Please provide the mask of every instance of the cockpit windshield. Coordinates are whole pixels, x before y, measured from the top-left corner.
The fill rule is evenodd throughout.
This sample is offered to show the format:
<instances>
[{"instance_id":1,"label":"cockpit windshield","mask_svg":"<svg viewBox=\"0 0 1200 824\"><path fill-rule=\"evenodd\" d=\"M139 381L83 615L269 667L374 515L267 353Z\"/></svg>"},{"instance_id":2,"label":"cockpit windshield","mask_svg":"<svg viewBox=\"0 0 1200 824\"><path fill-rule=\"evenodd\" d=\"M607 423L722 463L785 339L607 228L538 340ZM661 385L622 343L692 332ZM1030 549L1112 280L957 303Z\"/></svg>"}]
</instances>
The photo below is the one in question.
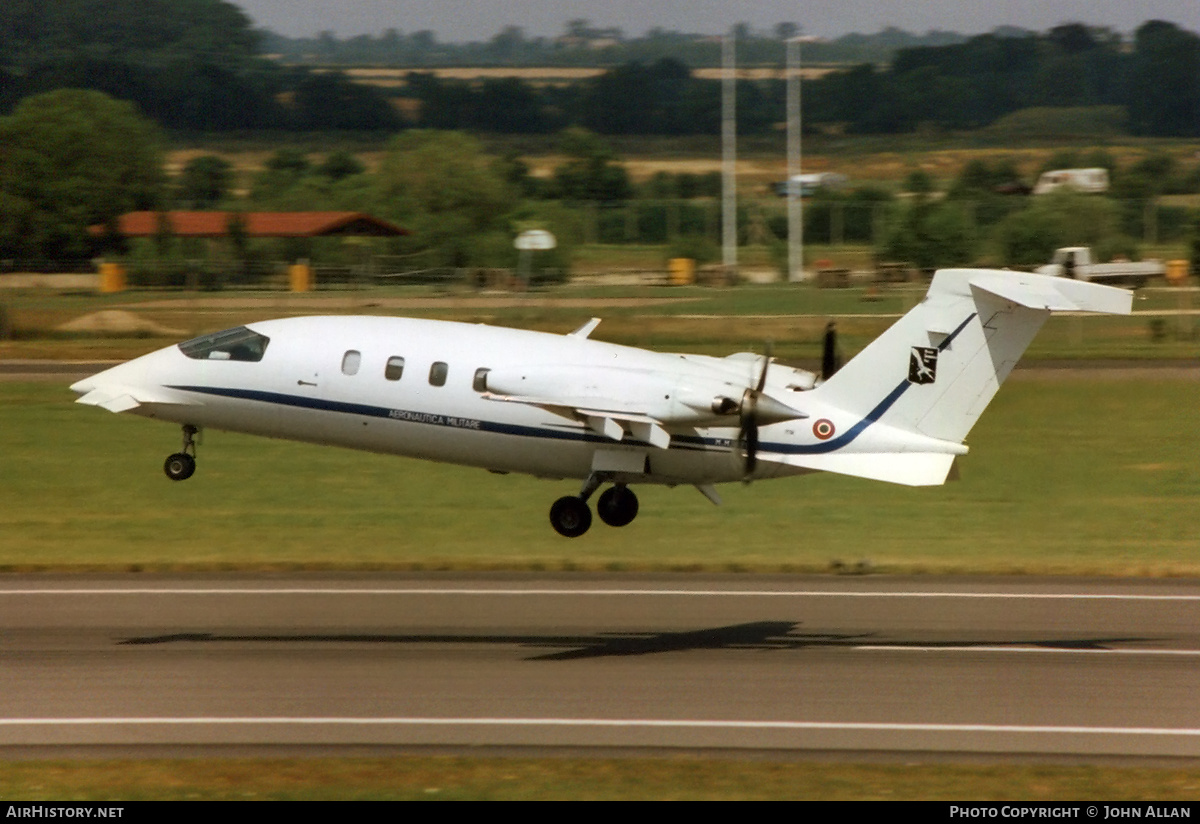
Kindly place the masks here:
<instances>
[{"instance_id":1,"label":"cockpit windshield","mask_svg":"<svg viewBox=\"0 0 1200 824\"><path fill-rule=\"evenodd\" d=\"M225 360L249 362L258 362L262 360L270 339L243 326L206 335L178 344L183 354L190 358L200 360Z\"/></svg>"}]
</instances>

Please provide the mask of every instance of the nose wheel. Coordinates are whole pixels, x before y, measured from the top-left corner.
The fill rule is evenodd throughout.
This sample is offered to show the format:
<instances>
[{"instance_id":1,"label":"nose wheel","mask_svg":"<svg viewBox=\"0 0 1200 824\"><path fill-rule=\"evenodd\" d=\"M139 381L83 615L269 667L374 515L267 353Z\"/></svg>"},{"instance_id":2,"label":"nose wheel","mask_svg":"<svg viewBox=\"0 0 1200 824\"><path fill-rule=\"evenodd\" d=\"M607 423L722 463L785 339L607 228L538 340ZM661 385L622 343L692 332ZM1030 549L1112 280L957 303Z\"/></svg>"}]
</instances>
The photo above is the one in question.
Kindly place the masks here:
<instances>
[{"instance_id":1,"label":"nose wheel","mask_svg":"<svg viewBox=\"0 0 1200 824\"><path fill-rule=\"evenodd\" d=\"M581 536L588 531L592 522L592 513L586 501L599 485L597 480L589 478L579 496L565 496L555 501L550 510L550 520L553 527L560 535L572 538ZM634 520L638 511L638 501L636 495L623 484L616 484L601 494L597 503L597 512L604 523L613 527L625 526Z\"/></svg>"},{"instance_id":2,"label":"nose wheel","mask_svg":"<svg viewBox=\"0 0 1200 824\"><path fill-rule=\"evenodd\" d=\"M167 477L175 481L180 481L188 479L194 474L196 467L196 452L195 435L199 432L198 427L191 425L186 425L182 427L183 435L183 444L182 451L169 456L164 463L164 471Z\"/></svg>"}]
</instances>

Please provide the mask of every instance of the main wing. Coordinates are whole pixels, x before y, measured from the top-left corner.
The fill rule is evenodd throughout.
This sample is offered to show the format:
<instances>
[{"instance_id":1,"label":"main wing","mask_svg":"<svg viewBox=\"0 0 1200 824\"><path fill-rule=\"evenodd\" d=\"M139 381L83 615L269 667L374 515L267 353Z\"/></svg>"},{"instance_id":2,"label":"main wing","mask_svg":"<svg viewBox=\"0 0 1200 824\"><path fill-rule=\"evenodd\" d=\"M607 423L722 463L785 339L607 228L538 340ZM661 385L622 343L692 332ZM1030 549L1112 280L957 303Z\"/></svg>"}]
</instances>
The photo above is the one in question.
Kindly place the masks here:
<instances>
[{"instance_id":1,"label":"main wing","mask_svg":"<svg viewBox=\"0 0 1200 824\"><path fill-rule=\"evenodd\" d=\"M659 355L663 368L584 365L543 365L489 370L485 378L488 400L534 405L561 416L582 421L595 432L619 442L628 434L637 440L665 450L671 443L670 429L709 426L737 426L747 393L754 390L736 380L727 364L723 370L678 356ZM760 392L756 395L756 411L760 419L779 421L807 417L806 414Z\"/></svg>"}]
</instances>

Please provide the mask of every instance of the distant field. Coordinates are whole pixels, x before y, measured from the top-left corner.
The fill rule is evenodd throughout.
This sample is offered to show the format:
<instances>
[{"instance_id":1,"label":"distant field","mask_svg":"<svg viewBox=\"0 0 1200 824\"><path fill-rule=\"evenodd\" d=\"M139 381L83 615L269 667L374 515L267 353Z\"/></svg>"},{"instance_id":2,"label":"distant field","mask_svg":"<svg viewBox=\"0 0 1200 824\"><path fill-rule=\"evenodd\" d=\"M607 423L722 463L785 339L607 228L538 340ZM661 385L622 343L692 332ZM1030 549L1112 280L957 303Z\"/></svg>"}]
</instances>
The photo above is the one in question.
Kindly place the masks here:
<instances>
[{"instance_id":1,"label":"distant field","mask_svg":"<svg viewBox=\"0 0 1200 824\"><path fill-rule=\"evenodd\" d=\"M554 85L572 83L602 75L610 69L606 67L415 67L411 68L351 68L343 72L357 82L384 88L402 87L409 73L431 74L443 79L474 80L516 78L540 85ZM781 68L748 67L736 70L739 80L758 80L783 79L786 75ZM702 68L693 70L693 76L709 80L723 79L724 74L721 68ZM838 69L827 67L803 68L800 74L804 79L818 79Z\"/></svg>"},{"instance_id":2,"label":"distant field","mask_svg":"<svg viewBox=\"0 0 1200 824\"><path fill-rule=\"evenodd\" d=\"M267 318L326 313L395 315L490 323L555 332L567 332L594 316L605 318L595 336L604 340L659 350L723 355L735 351L760 350L769 338L778 357L812 362L818 358L825 321L838 317L843 351L851 356L923 297L924 284L827 289L778 283L732 287L603 286L563 285L526 293L480 292L457 285L344 289L297 294L244 291L191 293L135 291L111 295L57 294L34 289L1 295L15 331L14 339L0 342L0 359L45 358L62 360L125 359L194 335ZM1200 294L1171 289L1146 289L1135 300L1135 314L1127 317L1053 317L1032 344L1029 359L1123 359L1170 360L1200 357L1200 316L1177 313L1200 311ZM98 312L114 310L177 332L172 334L70 334L56 331L60 325ZM663 268L662 248L615 246L582 249L586 271ZM812 259L828 256L841 265L858 266L864 261L859 247L811 249Z\"/></svg>"},{"instance_id":3,"label":"distant field","mask_svg":"<svg viewBox=\"0 0 1200 824\"><path fill-rule=\"evenodd\" d=\"M1084 151L1094 146L1060 141L1030 141L997 145L981 136L965 135L916 136L814 136L805 139L803 164L806 172L836 171L849 175L852 185L896 185L915 169L924 170L942 186L956 178L967 163L975 159L1010 160L1024 177L1032 181L1054 153L1066 147ZM644 181L657 172L700 174L720 170L721 149L718 136L696 135L682 138L653 136L613 137L608 139L635 181ZM241 138L205 139L201 145L177 145L168 153L167 170L177 175L188 161L201 154L217 153L229 160L240 177L239 188L248 187L249 175L261 170L277 147L274 143ZM781 134L743 138L739 144L737 167L742 192L762 194L768 184L786 177L786 155ZM496 155L512 150L529 165L531 174L545 178L563 161L555 136L488 135L484 138ZM1173 156L1181 169L1195 165L1195 146L1181 140L1109 139L1101 146L1121 167L1127 167L1152 153L1164 152ZM351 140L344 136L312 135L297 145L317 159L339 149L354 153L370 170L377 169L386 151L387 136ZM1193 198L1186 198L1182 202L1192 206Z\"/></svg>"}]
</instances>

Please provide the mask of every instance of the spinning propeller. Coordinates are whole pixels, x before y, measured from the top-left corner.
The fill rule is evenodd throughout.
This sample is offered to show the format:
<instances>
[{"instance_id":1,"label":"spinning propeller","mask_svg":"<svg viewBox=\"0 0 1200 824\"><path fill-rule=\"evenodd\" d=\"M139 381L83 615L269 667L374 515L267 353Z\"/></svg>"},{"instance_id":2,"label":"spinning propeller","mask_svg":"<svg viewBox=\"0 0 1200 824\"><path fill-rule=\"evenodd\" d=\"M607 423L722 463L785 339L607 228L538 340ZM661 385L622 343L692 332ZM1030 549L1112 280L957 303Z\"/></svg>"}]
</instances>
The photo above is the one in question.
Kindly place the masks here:
<instances>
[{"instance_id":1,"label":"spinning propeller","mask_svg":"<svg viewBox=\"0 0 1200 824\"><path fill-rule=\"evenodd\" d=\"M832 377L842 365L837 345L837 336L836 325L835 321L829 321L824 332L820 377L824 381Z\"/></svg>"},{"instance_id":2,"label":"spinning propeller","mask_svg":"<svg viewBox=\"0 0 1200 824\"><path fill-rule=\"evenodd\" d=\"M756 469L759 444L759 429L761 425L775 423L807 416L764 393L768 368L771 362L771 346L769 341L764 352L762 367L756 382L745 390L738 408L739 422L739 434L738 438L739 450L743 460L743 480L748 482Z\"/></svg>"},{"instance_id":3,"label":"spinning propeller","mask_svg":"<svg viewBox=\"0 0 1200 824\"><path fill-rule=\"evenodd\" d=\"M761 369L756 380L744 392L740 402L736 407L739 418L738 452L742 457L743 480L748 483L757 466L757 455L759 447L759 426L808 416L764 394L768 367L772 358L770 341L765 348ZM840 368L842 364L838 350L836 324L831 320L826 327L823 339L820 380L829 380ZM725 397L723 407L713 406L715 412L732 412L733 400Z\"/></svg>"}]
</instances>

